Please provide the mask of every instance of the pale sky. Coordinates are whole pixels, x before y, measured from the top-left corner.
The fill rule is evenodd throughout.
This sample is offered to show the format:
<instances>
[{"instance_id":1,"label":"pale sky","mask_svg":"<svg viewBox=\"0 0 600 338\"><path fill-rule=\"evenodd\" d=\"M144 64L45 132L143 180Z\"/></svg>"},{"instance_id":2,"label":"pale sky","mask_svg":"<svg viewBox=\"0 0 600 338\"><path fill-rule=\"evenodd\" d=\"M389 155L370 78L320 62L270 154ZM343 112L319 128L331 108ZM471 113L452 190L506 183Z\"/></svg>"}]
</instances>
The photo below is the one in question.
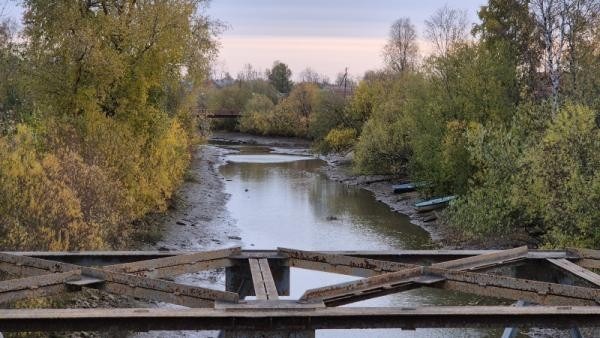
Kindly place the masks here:
<instances>
[{"instance_id":1,"label":"pale sky","mask_svg":"<svg viewBox=\"0 0 600 338\"><path fill-rule=\"evenodd\" d=\"M269 67L276 59L288 64L296 76L307 66L334 79L336 74L348 67L351 75L361 75L367 70L382 67L381 51L388 35L389 28L394 21L401 17L409 17L415 26L421 39L423 35L423 23L435 10L447 4L451 7L466 10L472 23L477 21L477 9L487 1L481 0L446 1L442 0L255 0L212 0L208 9L208 15L225 23L229 28L220 36L221 44L219 67L235 76L247 62L261 71ZM0 12L5 5L4 15L19 21L21 10L17 7L18 0L0 0ZM426 53L427 45L424 40L420 44Z\"/></svg>"}]
</instances>

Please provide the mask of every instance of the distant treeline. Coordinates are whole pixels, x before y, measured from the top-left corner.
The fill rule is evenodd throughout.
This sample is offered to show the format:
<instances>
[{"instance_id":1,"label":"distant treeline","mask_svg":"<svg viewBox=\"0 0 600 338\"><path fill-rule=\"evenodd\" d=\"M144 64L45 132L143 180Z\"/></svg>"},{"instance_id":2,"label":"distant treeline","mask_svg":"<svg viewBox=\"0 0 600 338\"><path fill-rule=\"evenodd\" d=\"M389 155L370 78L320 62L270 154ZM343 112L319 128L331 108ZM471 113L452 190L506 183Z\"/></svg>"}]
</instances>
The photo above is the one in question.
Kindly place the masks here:
<instances>
[{"instance_id":1,"label":"distant treeline","mask_svg":"<svg viewBox=\"0 0 600 338\"><path fill-rule=\"evenodd\" d=\"M306 79L284 91L279 88L271 70L268 78L247 80L242 76L223 87L215 87L203 100L209 106L234 108L245 112L238 126L242 131L313 138L318 150L353 150L355 171L363 173L393 174L426 184L422 192L423 196L458 195L458 200L443 214L443 221L457 241L501 246L524 242L532 245L600 247L600 116L600 2L596 0L490 0L479 12L480 22L469 27L465 12L445 7L435 12L426 22L424 35L433 47L433 54L424 57L419 54L416 30L409 18L402 18L393 24L384 53L387 68L368 72L349 96L340 95L339 86Z\"/></svg>"},{"instance_id":2,"label":"distant treeline","mask_svg":"<svg viewBox=\"0 0 600 338\"><path fill-rule=\"evenodd\" d=\"M215 52L214 35L218 27L200 13L203 0L151 1L46 1L26 0L21 2L25 10L22 30L17 32L13 23L4 20L0 28L0 250L74 250L125 247L134 234L146 231L131 223L149 212L165 209L174 190L181 180L190 158L190 147L197 138L197 124L190 113L208 73L208 65Z\"/></svg>"}]
</instances>

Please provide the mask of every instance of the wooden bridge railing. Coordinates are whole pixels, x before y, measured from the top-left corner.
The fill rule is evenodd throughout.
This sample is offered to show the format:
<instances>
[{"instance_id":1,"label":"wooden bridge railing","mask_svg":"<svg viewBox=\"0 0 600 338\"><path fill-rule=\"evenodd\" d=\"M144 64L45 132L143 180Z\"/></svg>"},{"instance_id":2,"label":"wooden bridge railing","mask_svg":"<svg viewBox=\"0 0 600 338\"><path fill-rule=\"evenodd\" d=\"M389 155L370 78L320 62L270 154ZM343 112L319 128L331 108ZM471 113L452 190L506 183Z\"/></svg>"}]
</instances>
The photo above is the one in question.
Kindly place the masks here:
<instances>
[{"instance_id":1,"label":"wooden bridge railing","mask_svg":"<svg viewBox=\"0 0 600 338\"><path fill-rule=\"evenodd\" d=\"M281 248L269 251L249 251L237 247L204 252L89 252L69 253L47 252L0 252L0 271L21 277L0 282L0 304L35 297L44 297L91 288L115 294L181 305L188 309L0 309L0 332L25 331L60 331L101 330L107 327L136 331L157 330L225 330L225 336L258 336L266 332L296 332L296 337L312 337L316 329L472 327L540 326L562 328L600 326L600 276L586 268L600 267L600 251L575 249L547 251L528 250L525 246L509 250L466 251L442 250L367 252L356 251L320 252ZM337 308L337 306L421 287L429 287L512 300L523 300L537 305L524 307L504 306L474 306ZM356 281L326 286L308 290L297 300L280 299L290 292L290 267L363 277ZM180 284L163 279L172 276L220 268L226 269L226 291Z\"/></svg>"}]
</instances>

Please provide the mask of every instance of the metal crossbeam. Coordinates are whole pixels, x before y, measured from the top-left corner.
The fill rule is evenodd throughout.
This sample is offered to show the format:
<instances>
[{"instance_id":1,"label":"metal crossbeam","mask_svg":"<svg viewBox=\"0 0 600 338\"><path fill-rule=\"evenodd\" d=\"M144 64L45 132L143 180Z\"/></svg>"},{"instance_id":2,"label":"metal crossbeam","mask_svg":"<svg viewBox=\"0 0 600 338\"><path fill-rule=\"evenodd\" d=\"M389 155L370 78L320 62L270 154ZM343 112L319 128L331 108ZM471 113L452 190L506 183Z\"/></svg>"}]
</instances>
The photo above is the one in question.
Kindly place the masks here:
<instances>
[{"instance_id":1,"label":"metal crossbeam","mask_svg":"<svg viewBox=\"0 0 600 338\"><path fill-rule=\"evenodd\" d=\"M233 311L227 311L211 309L104 309L0 310L0 331L6 332L23 331L105 331L107 327L122 330L216 330L226 328L230 330L300 330L390 328L414 329L419 328L448 328L483 327L530 326L560 328L569 328L575 325L582 327L600 327L600 307L547 307L475 306L455 307L377 308L326 308L310 310L300 309L271 310L251 309L241 309Z\"/></svg>"}]
</instances>

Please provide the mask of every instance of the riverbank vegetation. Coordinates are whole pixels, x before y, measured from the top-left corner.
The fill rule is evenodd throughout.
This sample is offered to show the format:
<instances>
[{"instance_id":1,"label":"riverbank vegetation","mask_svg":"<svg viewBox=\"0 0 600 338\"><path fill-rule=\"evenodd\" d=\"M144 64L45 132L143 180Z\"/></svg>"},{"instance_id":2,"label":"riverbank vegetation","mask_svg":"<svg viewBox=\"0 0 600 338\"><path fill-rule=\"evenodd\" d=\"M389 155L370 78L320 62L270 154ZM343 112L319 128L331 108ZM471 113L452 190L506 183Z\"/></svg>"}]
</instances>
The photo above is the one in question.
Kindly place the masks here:
<instances>
[{"instance_id":1,"label":"riverbank vegetation","mask_svg":"<svg viewBox=\"0 0 600 338\"><path fill-rule=\"evenodd\" d=\"M197 141L197 122L191 113L216 46L214 37L218 26L203 15L204 1L195 0L118 2L62 1L26 1L22 3L25 10L22 29L18 33L14 25L5 20L0 27L0 183L0 248L4 250L75 250L125 247L132 236L145 231L132 223L150 212L164 210L174 190L181 181L190 159L190 146Z\"/></svg>"},{"instance_id":2,"label":"riverbank vegetation","mask_svg":"<svg viewBox=\"0 0 600 338\"><path fill-rule=\"evenodd\" d=\"M422 196L458 195L458 199L444 212L443 221L459 240L493 244L523 242L538 245L600 247L600 211L596 207L600 200L600 4L593 0L528 1L516 0L490 0L479 12L479 22L469 27L464 12L446 7L435 12L426 22L422 37L427 39L433 52L425 56L420 55L417 30L408 17L400 19L392 26L389 41L384 50L387 68L366 73L350 95L339 93L340 83L330 84L304 78L288 94L282 93L277 97L264 93L250 94L236 108L244 113L239 125L242 131L264 134L311 137L321 151L353 150L355 171L367 174L392 174L422 183ZM245 81L240 77L232 86L245 87ZM266 78L263 86L276 88Z\"/></svg>"}]
</instances>

